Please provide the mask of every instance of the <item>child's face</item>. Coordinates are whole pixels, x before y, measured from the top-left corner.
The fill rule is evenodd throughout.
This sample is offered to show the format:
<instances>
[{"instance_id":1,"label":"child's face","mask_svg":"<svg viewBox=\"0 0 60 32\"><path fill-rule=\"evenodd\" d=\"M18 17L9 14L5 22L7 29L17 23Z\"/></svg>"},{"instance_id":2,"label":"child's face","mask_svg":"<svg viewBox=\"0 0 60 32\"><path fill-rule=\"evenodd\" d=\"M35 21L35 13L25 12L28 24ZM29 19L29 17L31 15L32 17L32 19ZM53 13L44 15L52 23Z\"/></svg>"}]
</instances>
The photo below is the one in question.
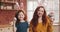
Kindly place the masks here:
<instances>
[{"instance_id":1,"label":"child's face","mask_svg":"<svg viewBox=\"0 0 60 32\"><path fill-rule=\"evenodd\" d=\"M20 19L18 20L23 20L24 18L25 17L23 12L19 12L18 18Z\"/></svg>"}]
</instances>

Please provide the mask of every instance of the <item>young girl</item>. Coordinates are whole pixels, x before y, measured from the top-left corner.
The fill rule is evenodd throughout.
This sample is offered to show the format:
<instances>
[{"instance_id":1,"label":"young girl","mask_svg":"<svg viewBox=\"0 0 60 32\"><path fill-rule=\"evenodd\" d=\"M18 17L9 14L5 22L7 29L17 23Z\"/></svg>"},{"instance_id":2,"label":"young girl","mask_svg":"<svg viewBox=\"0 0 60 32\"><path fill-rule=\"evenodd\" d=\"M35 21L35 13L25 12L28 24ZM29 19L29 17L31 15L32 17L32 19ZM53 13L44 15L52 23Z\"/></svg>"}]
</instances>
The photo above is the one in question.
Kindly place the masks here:
<instances>
[{"instance_id":1,"label":"young girl","mask_svg":"<svg viewBox=\"0 0 60 32\"><path fill-rule=\"evenodd\" d=\"M45 8L42 6L38 6L40 7L37 7L35 11L32 19L30 23L29 32L52 32L52 28L51 21L49 18L46 14Z\"/></svg>"},{"instance_id":2,"label":"young girl","mask_svg":"<svg viewBox=\"0 0 60 32\"><path fill-rule=\"evenodd\" d=\"M26 22L26 17L27 17L25 13L23 12L25 11L19 10L16 14L15 16L17 20L16 21L15 25L17 29L16 32L27 32L28 24L27 20Z\"/></svg>"}]
</instances>

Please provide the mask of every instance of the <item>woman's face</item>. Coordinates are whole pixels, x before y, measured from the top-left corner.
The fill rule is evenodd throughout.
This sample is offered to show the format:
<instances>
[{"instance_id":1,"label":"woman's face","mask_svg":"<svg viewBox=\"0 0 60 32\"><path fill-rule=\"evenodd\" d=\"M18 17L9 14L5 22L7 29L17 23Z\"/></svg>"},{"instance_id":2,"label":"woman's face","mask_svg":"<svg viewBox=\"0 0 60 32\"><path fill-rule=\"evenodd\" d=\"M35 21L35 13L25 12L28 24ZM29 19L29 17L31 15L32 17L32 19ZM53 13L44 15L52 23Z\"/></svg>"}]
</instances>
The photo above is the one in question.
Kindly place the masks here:
<instances>
[{"instance_id":1,"label":"woman's face","mask_svg":"<svg viewBox=\"0 0 60 32\"><path fill-rule=\"evenodd\" d=\"M40 18L44 13L44 8L40 8L38 12L37 10L37 14Z\"/></svg>"},{"instance_id":2,"label":"woman's face","mask_svg":"<svg viewBox=\"0 0 60 32\"><path fill-rule=\"evenodd\" d=\"M20 19L18 20L23 20L24 18L25 17L23 12L19 12L18 18Z\"/></svg>"}]
</instances>

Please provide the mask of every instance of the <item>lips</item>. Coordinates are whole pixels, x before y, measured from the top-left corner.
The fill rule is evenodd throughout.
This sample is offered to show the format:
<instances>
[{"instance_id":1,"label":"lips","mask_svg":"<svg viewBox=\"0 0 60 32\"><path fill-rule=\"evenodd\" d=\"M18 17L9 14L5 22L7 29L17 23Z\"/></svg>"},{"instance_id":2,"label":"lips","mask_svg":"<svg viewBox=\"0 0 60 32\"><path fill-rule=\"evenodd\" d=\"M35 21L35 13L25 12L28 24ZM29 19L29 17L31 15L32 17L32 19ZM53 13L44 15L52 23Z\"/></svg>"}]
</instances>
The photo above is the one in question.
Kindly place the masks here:
<instances>
[{"instance_id":1,"label":"lips","mask_svg":"<svg viewBox=\"0 0 60 32\"><path fill-rule=\"evenodd\" d=\"M38 15L42 15L40 12Z\"/></svg>"},{"instance_id":2,"label":"lips","mask_svg":"<svg viewBox=\"0 0 60 32\"><path fill-rule=\"evenodd\" d=\"M24 17L19 17L22 18Z\"/></svg>"}]
</instances>

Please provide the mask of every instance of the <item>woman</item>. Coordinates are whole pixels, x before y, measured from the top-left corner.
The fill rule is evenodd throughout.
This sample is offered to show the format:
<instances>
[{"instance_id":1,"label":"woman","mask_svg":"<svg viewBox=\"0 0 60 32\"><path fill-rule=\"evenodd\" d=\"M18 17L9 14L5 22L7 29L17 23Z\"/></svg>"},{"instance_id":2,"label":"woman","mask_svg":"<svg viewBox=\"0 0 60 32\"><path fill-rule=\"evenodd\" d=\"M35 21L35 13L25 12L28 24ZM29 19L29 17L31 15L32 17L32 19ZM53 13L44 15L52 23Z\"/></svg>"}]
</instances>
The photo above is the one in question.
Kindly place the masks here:
<instances>
[{"instance_id":1,"label":"woman","mask_svg":"<svg viewBox=\"0 0 60 32\"><path fill-rule=\"evenodd\" d=\"M26 20L26 15L23 10L19 10L16 14L15 16L17 20L16 21L15 25L17 29L16 32L27 32L28 24L28 22Z\"/></svg>"},{"instance_id":2,"label":"woman","mask_svg":"<svg viewBox=\"0 0 60 32\"><path fill-rule=\"evenodd\" d=\"M49 18L46 14L45 8L42 6L38 6L40 7L37 7L35 11L32 19L30 23L29 32L52 32L52 26Z\"/></svg>"}]
</instances>

